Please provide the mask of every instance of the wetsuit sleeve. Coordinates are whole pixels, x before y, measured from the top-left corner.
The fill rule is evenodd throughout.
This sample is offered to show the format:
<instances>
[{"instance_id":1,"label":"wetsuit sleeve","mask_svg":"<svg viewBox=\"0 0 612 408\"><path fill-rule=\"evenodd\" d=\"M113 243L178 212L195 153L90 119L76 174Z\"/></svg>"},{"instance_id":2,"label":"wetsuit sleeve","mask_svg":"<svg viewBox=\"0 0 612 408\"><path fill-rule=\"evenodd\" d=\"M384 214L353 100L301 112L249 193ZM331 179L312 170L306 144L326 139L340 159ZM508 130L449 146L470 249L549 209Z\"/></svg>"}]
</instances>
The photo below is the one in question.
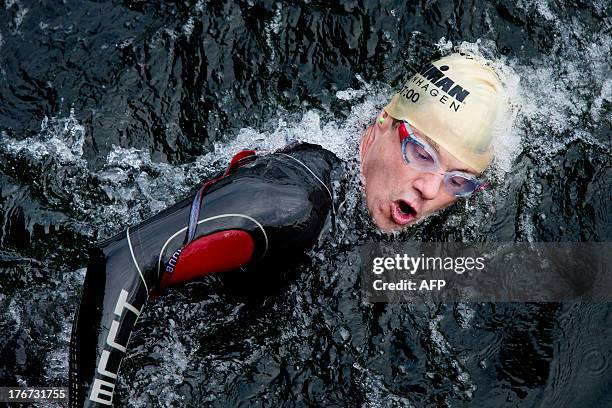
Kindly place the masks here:
<instances>
[{"instance_id":1,"label":"wetsuit sleeve","mask_svg":"<svg viewBox=\"0 0 612 408\"><path fill-rule=\"evenodd\" d=\"M318 147L309 145L252 160L230 174L226 174L204 191L200 190L172 207L110 239L97 245L91 252L79 308L74 322L70 350L70 407L111 406L121 363L126 354L131 332L152 291L158 291L166 286L190 280L207 274L240 268L254 274L264 264L288 265L315 242L333 209L329 175L337 158ZM199 210L194 219L194 206Z\"/></svg>"},{"instance_id":2,"label":"wetsuit sleeve","mask_svg":"<svg viewBox=\"0 0 612 408\"><path fill-rule=\"evenodd\" d=\"M70 346L69 387L70 407L111 406L119 366L127 350L127 344L132 330L148 298L148 287L153 281L146 282L139 267L134 263L130 244L128 231L98 245L90 254L90 261L81 295L81 302L74 321Z\"/></svg>"}]
</instances>

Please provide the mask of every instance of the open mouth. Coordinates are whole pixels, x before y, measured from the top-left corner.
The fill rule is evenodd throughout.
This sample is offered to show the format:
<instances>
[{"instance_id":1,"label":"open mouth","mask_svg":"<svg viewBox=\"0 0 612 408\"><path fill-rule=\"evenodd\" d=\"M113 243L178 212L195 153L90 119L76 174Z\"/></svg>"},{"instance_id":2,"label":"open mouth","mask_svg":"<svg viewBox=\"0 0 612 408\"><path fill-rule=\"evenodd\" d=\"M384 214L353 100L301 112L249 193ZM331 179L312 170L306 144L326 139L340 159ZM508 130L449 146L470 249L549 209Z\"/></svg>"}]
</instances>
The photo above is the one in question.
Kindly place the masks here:
<instances>
[{"instance_id":1,"label":"open mouth","mask_svg":"<svg viewBox=\"0 0 612 408\"><path fill-rule=\"evenodd\" d=\"M398 200L393 202L391 206L391 215L396 224L402 225L406 225L411 222L415 220L417 213L415 209L407 202L403 200Z\"/></svg>"}]
</instances>

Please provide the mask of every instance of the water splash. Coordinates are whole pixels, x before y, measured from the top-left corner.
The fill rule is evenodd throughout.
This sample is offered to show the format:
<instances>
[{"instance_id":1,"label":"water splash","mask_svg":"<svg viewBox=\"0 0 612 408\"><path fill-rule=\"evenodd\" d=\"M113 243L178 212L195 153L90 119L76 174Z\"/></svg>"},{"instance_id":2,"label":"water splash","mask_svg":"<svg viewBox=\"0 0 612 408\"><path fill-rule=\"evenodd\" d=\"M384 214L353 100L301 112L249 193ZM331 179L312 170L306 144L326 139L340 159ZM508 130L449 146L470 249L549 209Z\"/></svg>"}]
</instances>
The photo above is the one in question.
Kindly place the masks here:
<instances>
[{"instance_id":1,"label":"water splash","mask_svg":"<svg viewBox=\"0 0 612 408\"><path fill-rule=\"evenodd\" d=\"M57 160L60 164L79 163L86 164L82 159L85 129L76 119L74 109L72 108L68 117L62 118L48 118L46 115L41 122L40 131L36 136L20 140L10 139L3 130L0 142L0 146L8 153L16 154L22 151L28 151L34 160L41 161L47 157L51 157Z\"/></svg>"}]
</instances>

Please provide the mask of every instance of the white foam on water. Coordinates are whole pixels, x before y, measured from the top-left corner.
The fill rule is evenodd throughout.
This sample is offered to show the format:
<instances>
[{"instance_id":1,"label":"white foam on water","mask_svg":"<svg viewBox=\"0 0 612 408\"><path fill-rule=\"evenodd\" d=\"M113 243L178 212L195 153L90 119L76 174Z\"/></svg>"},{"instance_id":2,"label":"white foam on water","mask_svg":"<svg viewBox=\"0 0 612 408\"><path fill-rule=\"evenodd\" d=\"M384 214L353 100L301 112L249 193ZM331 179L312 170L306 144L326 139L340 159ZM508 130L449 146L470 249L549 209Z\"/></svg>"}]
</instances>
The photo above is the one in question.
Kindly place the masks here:
<instances>
[{"instance_id":1,"label":"white foam on water","mask_svg":"<svg viewBox=\"0 0 612 408\"><path fill-rule=\"evenodd\" d=\"M55 334L56 347L46 354L44 370L44 377L47 383L61 382L61 380L68 377L68 366L67 361L69 361L69 347L72 328L72 319L66 319L62 325L61 331Z\"/></svg>"},{"instance_id":2,"label":"white foam on water","mask_svg":"<svg viewBox=\"0 0 612 408\"><path fill-rule=\"evenodd\" d=\"M612 80L609 76L604 82L600 93L596 97L593 101L590 111L591 116L593 121L597 122L602 119L612 123L612 111L608 110L607 112L604 112L605 118L601 117L604 101L612 104Z\"/></svg>"},{"instance_id":3,"label":"white foam on water","mask_svg":"<svg viewBox=\"0 0 612 408\"><path fill-rule=\"evenodd\" d=\"M565 138L564 132L572 130L582 130L582 118L585 112L589 112L591 117L595 122L600 118L603 108L603 100L610 100L610 84L611 70L609 60L612 37L611 31L612 23L607 19L608 31L596 32L572 16L569 22L555 16L553 23L560 35L555 37L551 53L533 61L528 65L515 64L515 70L520 74L523 84L525 106L523 110L523 116L541 137L540 141L551 147ZM579 84L588 84L587 88ZM593 101L591 108L587 107Z\"/></svg>"},{"instance_id":4,"label":"white foam on water","mask_svg":"<svg viewBox=\"0 0 612 408\"><path fill-rule=\"evenodd\" d=\"M349 101L359 98L365 95L366 91L362 89L359 89L355 90L351 88L347 88L347 89L339 91L336 92L336 96L337 98L342 100Z\"/></svg>"},{"instance_id":5,"label":"white foam on water","mask_svg":"<svg viewBox=\"0 0 612 408\"><path fill-rule=\"evenodd\" d=\"M518 0L516 3L517 7L524 9L528 9L530 12L534 11L545 19L551 21L555 19L555 15L550 8L549 1L545 0Z\"/></svg>"},{"instance_id":6,"label":"white foam on water","mask_svg":"<svg viewBox=\"0 0 612 408\"><path fill-rule=\"evenodd\" d=\"M14 33L18 32L19 29L26 15L29 11L29 9L23 6L23 4L18 0L5 0L4 4L5 6L5 10L9 10L16 6L16 12L14 13L12 21L14 26Z\"/></svg>"},{"instance_id":7,"label":"white foam on water","mask_svg":"<svg viewBox=\"0 0 612 408\"><path fill-rule=\"evenodd\" d=\"M86 163L81 159L83 152L83 146L85 134L85 129L78 121L74 115L74 109L71 109L69 117L63 118L49 118L45 116L42 121L40 131L36 136L20 140L10 139L4 132L0 141L0 146L9 152L15 154L21 151L28 151L34 159L39 160L50 156L56 158L62 163L72 163L79 162Z\"/></svg>"},{"instance_id":8,"label":"white foam on water","mask_svg":"<svg viewBox=\"0 0 612 408\"><path fill-rule=\"evenodd\" d=\"M564 19L556 15L552 22L559 36L555 36L551 53L524 65L515 64L515 68L522 78L525 104L522 114L522 118L527 126L528 149L533 149L537 152L535 165L539 174L555 173L557 159L573 142L595 147L598 153L610 156L609 140L597 140L593 135L593 130L610 122L611 112L606 106L612 99L610 92L610 79L612 75L609 58L612 41L612 24L609 19L602 22L608 29L603 31L595 30L586 23L582 23L574 16ZM537 189L529 188L524 201L527 209L521 216L519 228L524 232L528 241L537 240L537 230L533 221L542 198ZM526 178L530 186L535 185L533 170L529 171Z\"/></svg>"},{"instance_id":9,"label":"white foam on water","mask_svg":"<svg viewBox=\"0 0 612 408\"><path fill-rule=\"evenodd\" d=\"M155 355L160 357L154 366L146 365L135 374L139 382L138 392L131 392L128 399L130 407L147 407L152 405L165 406L179 406L183 404L184 397L177 392L177 387L185 381L185 372L192 357L183 343L178 336L174 319L169 319L167 323L168 336L158 339L154 349ZM132 386L125 386L126 389L131 390Z\"/></svg>"},{"instance_id":10,"label":"white foam on water","mask_svg":"<svg viewBox=\"0 0 612 408\"><path fill-rule=\"evenodd\" d=\"M9 336L10 332L12 337L18 331L22 324L21 315L21 310L14 297L10 302L8 308L9 314L14 323L13 328L8 327L8 333L5 333L5 336Z\"/></svg>"},{"instance_id":11,"label":"white foam on water","mask_svg":"<svg viewBox=\"0 0 612 408\"><path fill-rule=\"evenodd\" d=\"M87 174L87 162L82 158L85 135L85 129L76 119L74 110L71 110L68 117L53 118L43 117L38 135L21 140L9 138L3 130L0 139L0 150L7 158L12 156L15 161L30 168L31 173L35 179L33 187L44 190L45 198L44 202L30 199L32 186L25 186L14 191L13 195L2 205L6 216L2 230L6 231L11 213L22 210L26 229L32 235L36 224L41 225L47 233L51 224L58 225L64 223L67 219L66 215L52 208L61 201L61 195L67 200L73 198L74 202L67 204L76 208L85 204L80 203L83 186L87 184L83 176ZM22 175L21 171L12 175L13 178L18 178Z\"/></svg>"},{"instance_id":12,"label":"white foam on water","mask_svg":"<svg viewBox=\"0 0 612 408\"><path fill-rule=\"evenodd\" d=\"M267 66L271 73L275 68L274 62L276 59L276 48L273 41L273 36L278 36L279 32L280 33L282 17L282 3L276 3L275 6L276 8L274 12L272 19L264 24L264 29L266 37L266 43L270 52L270 62Z\"/></svg>"},{"instance_id":13,"label":"white foam on water","mask_svg":"<svg viewBox=\"0 0 612 408\"><path fill-rule=\"evenodd\" d=\"M192 35L194 27L194 17L190 16L187 21L181 28L182 33L188 37Z\"/></svg>"},{"instance_id":14,"label":"white foam on water","mask_svg":"<svg viewBox=\"0 0 612 408\"><path fill-rule=\"evenodd\" d=\"M453 51L454 46L452 42L453 41L448 40L447 41L445 37L441 37L435 45L436 47L441 52L445 54L450 53Z\"/></svg>"},{"instance_id":15,"label":"white foam on water","mask_svg":"<svg viewBox=\"0 0 612 408\"><path fill-rule=\"evenodd\" d=\"M476 387L472 381L469 373L464 370L456 356L451 350L452 348L445 336L442 333L440 329L440 322L444 319L444 315L438 315L429 319L429 325L430 337L437 350L437 354L444 355L447 360L448 358L448 363L452 368L452 372L443 373L448 376L452 376L453 381L457 383L454 387L455 392L464 396L465 398L470 399L473 397L473 393L476 391Z\"/></svg>"},{"instance_id":16,"label":"white foam on water","mask_svg":"<svg viewBox=\"0 0 612 408\"><path fill-rule=\"evenodd\" d=\"M292 142L298 141L317 144L331 151L342 159L348 159L356 156L358 143L362 134L365 129L364 125L370 120L375 110L374 103L367 101L359 104L353 108L350 117L346 120L338 121L332 120L326 123L321 120L321 112L314 110L306 111L297 123L287 123L283 118L279 118L275 130L270 132L262 131L252 128L242 128L234 139L225 143L215 143L213 151L200 159L209 162L216 161L220 159L229 160L234 153L244 149L255 149L262 152L272 152L283 147Z\"/></svg>"},{"instance_id":17,"label":"white foam on water","mask_svg":"<svg viewBox=\"0 0 612 408\"><path fill-rule=\"evenodd\" d=\"M165 163L156 163L152 161L149 153L133 148L125 148L114 146L107 156L106 163L102 170L93 172L88 169L86 161L82 158L85 130L75 117L74 109L68 117L43 118L41 125L41 130L37 135L21 140L10 138L3 132L0 142L0 151L16 160L21 164L31 167L31 171L39 177L38 184L42 186L48 204L62 202L57 196L58 191L67 201L62 204L69 207L68 213L76 220L80 220L107 233L115 232L127 222L135 222L148 214L164 209L189 191L189 175L199 171L191 166L172 166ZM27 226L31 231L34 223L43 224L45 211L35 211L36 216L32 218L25 214ZM100 190L105 193L110 203L90 197L92 193ZM91 185L89 179L99 180L98 186Z\"/></svg>"},{"instance_id":18,"label":"white foam on water","mask_svg":"<svg viewBox=\"0 0 612 408\"><path fill-rule=\"evenodd\" d=\"M440 331L439 326L440 321L445 317L441 315L439 315L434 318L430 319L429 322L430 337L433 342L437 347L440 352L444 354L449 354L448 344L447 341Z\"/></svg>"},{"instance_id":19,"label":"white foam on water","mask_svg":"<svg viewBox=\"0 0 612 408\"><path fill-rule=\"evenodd\" d=\"M358 380L357 384L363 393L363 402L360 408L381 408L395 406L410 408L415 406L408 398L399 396L392 392L386 384L382 375L374 372L368 368L356 362L351 366L355 369Z\"/></svg>"}]
</instances>

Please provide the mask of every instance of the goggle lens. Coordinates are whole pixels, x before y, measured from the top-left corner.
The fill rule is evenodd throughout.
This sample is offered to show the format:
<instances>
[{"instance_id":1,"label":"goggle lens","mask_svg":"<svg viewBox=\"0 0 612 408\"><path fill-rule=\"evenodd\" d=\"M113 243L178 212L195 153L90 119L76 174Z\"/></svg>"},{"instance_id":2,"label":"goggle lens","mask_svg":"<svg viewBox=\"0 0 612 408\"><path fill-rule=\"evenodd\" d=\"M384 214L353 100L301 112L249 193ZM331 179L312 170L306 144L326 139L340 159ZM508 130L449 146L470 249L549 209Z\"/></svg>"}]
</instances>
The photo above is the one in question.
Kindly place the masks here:
<instances>
[{"instance_id":1,"label":"goggle lens","mask_svg":"<svg viewBox=\"0 0 612 408\"><path fill-rule=\"evenodd\" d=\"M466 197L470 195L478 188L480 184L475 178L469 177L464 176L459 174L447 173L444 180L445 188L452 194L458 197Z\"/></svg>"},{"instance_id":2,"label":"goggle lens","mask_svg":"<svg viewBox=\"0 0 612 408\"><path fill-rule=\"evenodd\" d=\"M406 137L402 143L402 147L405 161L417 170L427 172L437 171L438 166L438 161L436 156L430 147L411 137Z\"/></svg>"},{"instance_id":3,"label":"goggle lens","mask_svg":"<svg viewBox=\"0 0 612 408\"><path fill-rule=\"evenodd\" d=\"M402 150L404 161L415 170L424 172L437 173L440 168L439 159L434 149L425 142L415 136L410 130L408 122L405 122L400 125L400 137L402 140ZM476 178L468 174L461 172L456 171L452 172L448 172L444 174L444 186L448 192L458 197L467 197L477 190L481 184Z\"/></svg>"}]
</instances>

